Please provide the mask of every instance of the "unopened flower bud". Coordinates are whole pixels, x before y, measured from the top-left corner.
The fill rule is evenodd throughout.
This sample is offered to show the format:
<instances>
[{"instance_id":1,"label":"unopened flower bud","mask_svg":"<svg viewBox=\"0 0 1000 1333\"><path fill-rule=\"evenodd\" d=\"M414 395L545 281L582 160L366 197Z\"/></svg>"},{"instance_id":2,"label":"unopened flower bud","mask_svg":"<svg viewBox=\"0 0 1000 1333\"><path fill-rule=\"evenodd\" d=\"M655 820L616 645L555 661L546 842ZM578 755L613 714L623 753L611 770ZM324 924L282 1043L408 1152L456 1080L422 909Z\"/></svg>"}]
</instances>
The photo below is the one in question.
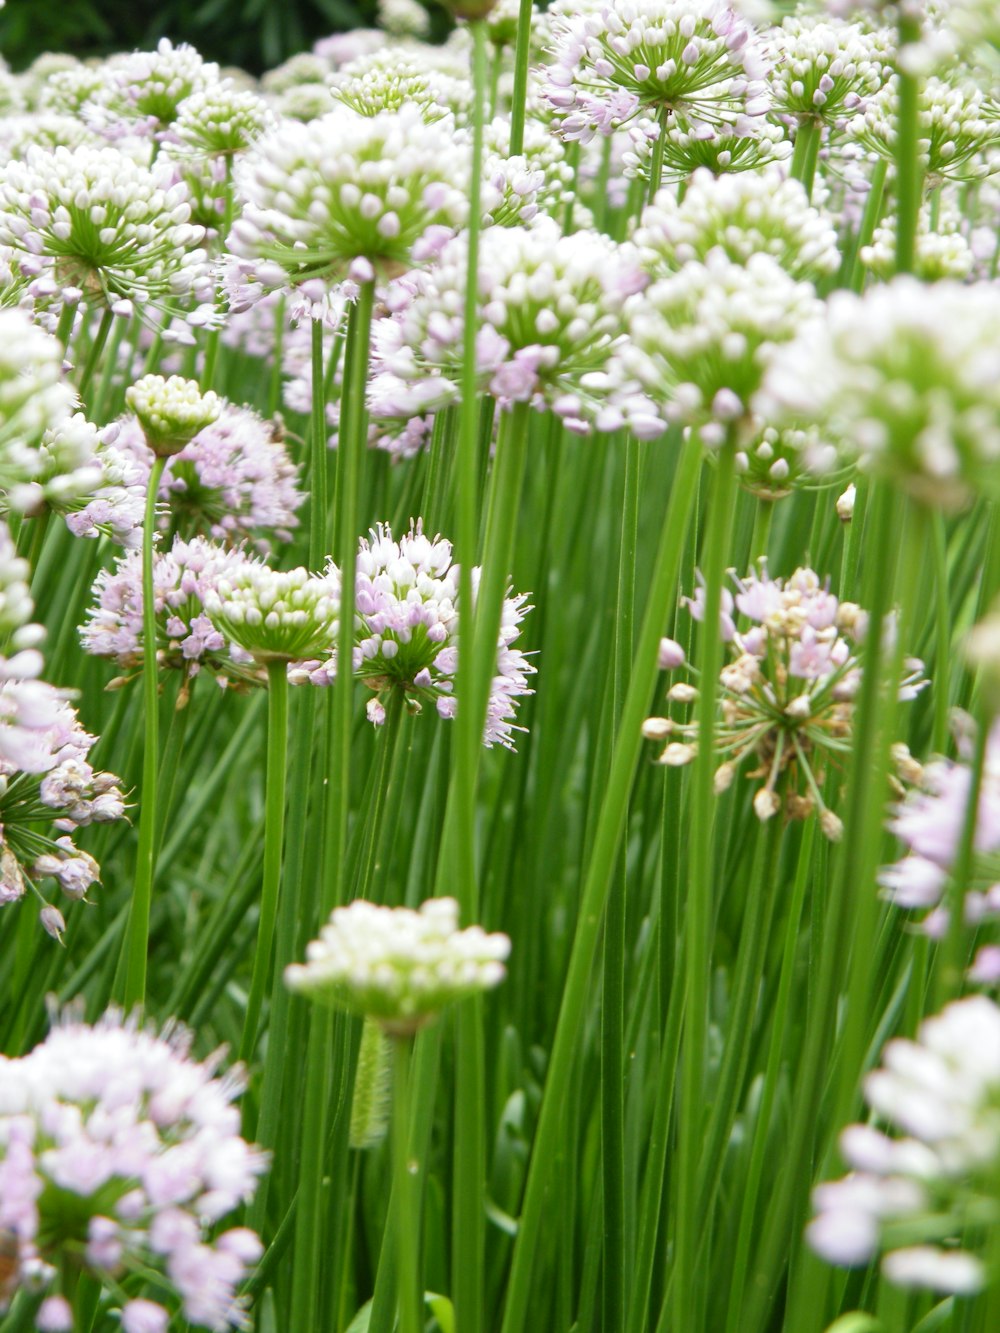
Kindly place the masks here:
<instances>
[{"instance_id":1,"label":"unopened flower bud","mask_svg":"<svg viewBox=\"0 0 1000 1333\"><path fill-rule=\"evenodd\" d=\"M725 762L715 772L713 780L713 790L716 795L720 795L729 789L735 776L735 766L729 762Z\"/></svg>"},{"instance_id":2,"label":"unopened flower bud","mask_svg":"<svg viewBox=\"0 0 1000 1333\"><path fill-rule=\"evenodd\" d=\"M828 809L824 809L820 814L820 826L823 833L830 841L839 842L843 835L843 822L837 815Z\"/></svg>"},{"instance_id":3,"label":"unopened flower bud","mask_svg":"<svg viewBox=\"0 0 1000 1333\"><path fill-rule=\"evenodd\" d=\"M762 822L768 820L774 816L780 808L780 801L772 789L764 787L757 791L753 800L753 804L756 815Z\"/></svg>"},{"instance_id":4,"label":"unopened flower bud","mask_svg":"<svg viewBox=\"0 0 1000 1333\"><path fill-rule=\"evenodd\" d=\"M52 938L61 943L66 928L64 919L60 911L53 906L49 905L41 910L39 916L40 923L44 929Z\"/></svg>"},{"instance_id":5,"label":"unopened flower bud","mask_svg":"<svg viewBox=\"0 0 1000 1333\"><path fill-rule=\"evenodd\" d=\"M698 692L697 688L689 684L682 682L677 682L668 692L667 697L672 701L685 704L694 702L698 696Z\"/></svg>"},{"instance_id":6,"label":"unopened flower bud","mask_svg":"<svg viewBox=\"0 0 1000 1333\"><path fill-rule=\"evenodd\" d=\"M694 759L696 752L696 746L674 742L667 745L658 762L668 766L679 767L685 765Z\"/></svg>"},{"instance_id":7,"label":"unopened flower bud","mask_svg":"<svg viewBox=\"0 0 1000 1333\"><path fill-rule=\"evenodd\" d=\"M674 725L671 719L662 717L650 717L643 722L641 730L644 738L648 740L657 741L665 740L672 730Z\"/></svg>"},{"instance_id":8,"label":"unopened flower bud","mask_svg":"<svg viewBox=\"0 0 1000 1333\"><path fill-rule=\"evenodd\" d=\"M856 487L852 482L836 501L836 511L839 519L844 523L848 523L852 521L856 497Z\"/></svg>"},{"instance_id":9,"label":"unopened flower bud","mask_svg":"<svg viewBox=\"0 0 1000 1333\"><path fill-rule=\"evenodd\" d=\"M197 382L177 376L146 375L126 390L126 403L139 420L150 448L159 458L179 453L199 432L218 418L223 404L213 391L202 393Z\"/></svg>"},{"instance_id":10,"label":"unopened flower bud","mask_svg":"<svg viewBox=\"0 0 1000 1333\"><path fill-rule=\"evenodd\" d=\"M684 664L685 660L684 650L679 643L669 637L664 637L660 640L658 652L658 668L662 671L675 669Z\"/></svg>"}]
</instances>

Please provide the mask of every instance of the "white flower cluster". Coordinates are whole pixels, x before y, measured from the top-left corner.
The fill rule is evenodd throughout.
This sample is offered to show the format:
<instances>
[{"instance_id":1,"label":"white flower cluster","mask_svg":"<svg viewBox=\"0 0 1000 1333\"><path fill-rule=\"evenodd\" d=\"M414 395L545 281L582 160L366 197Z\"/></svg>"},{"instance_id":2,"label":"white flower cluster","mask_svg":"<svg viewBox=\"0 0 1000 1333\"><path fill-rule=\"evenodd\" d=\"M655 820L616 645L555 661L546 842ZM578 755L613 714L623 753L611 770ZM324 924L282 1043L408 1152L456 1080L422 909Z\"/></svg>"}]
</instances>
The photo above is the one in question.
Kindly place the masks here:
<instances>
[{"instance_id":1,"label":"white flower cluster","mask_svg":"<svg viewBox=\"0 0 1000 1333\"><path fill-rule=\"evenodd\" d=\"M883 1051L883 1065L865 1078L865 1098L877 1116L904 1131L897 1139L868 1124L851 1125L841 1134L840 1149L853 1174L815 1188L813 1200L817 1215L806 1230L809 1243L826 1261L846 1267L865 1266L882 1252L882 1272L892 1284L966 1295L980 1290L986 1279L985 1263L967 1247L976 1245L1000 1223L995 1181L1000 1155L1000 1008L984 996L959 1000L922 1024L916 1041L893 1039Z\"/></svg>"},{"instance_id":2,"label":"white flower cluster","mask_svg":"<svg viewBox=\"0 0 1000 1333\"><path fill-rule=\"evenodd\" d=\"M139 421L150 449L158 456L169 456L180 452L202 430L216 420L222 409L222 400L212 391L203 392L197 382L175 375L166 378L157 374L149 374L130 386L125 395L126 403Z\"/></svg>"},{"instance_id":3,"label":"white flower cluster","mask_svg":"<svg viewBox=\"0 0 1000 1333\"><path fill-rule=\"evenodd\" d=\"M165 37L160 39L155 51L138 51L114 58L103 66L101 84L92 99L82 109L85 120L112 137L120 137L124 128L156 134L172 126L184 101L191 96L219 82L219 69L217 65L205 62L195 48L185 43L175 46Z\"/></svg>"},{"instance_id":4,"label":"white flower cluster","mask_svg":"<svg viewBox=\"0 0 1000 1333\"><path fill-rule=\"evenodd\" d=\"M14 1284L51 1293L46 1303L53 1315L68 1306L60 1288L64 1261L109 1282L128 1333L162 1333L174 1311L198 1327L221 1330L246 1326L237 1288L263 1249L256 1235L243 1227L218 1231L215 1224L251 1197L267 1157L240 1137L240 1116L232 1102L244 1084L238 1071L217 1078L221 1052L199 1064L190 1057L190 1035L175 1026L159 1037L111 1013L93 1027L65 1018L37 1048L19 1059L0 1059L0 1224L15 1270ZM156 1300L122 1294L117 1278L139 1271L151 1276Z\"/></svg>"},{"instance_id":5,"label":"white flower cluster","mask_svg":"<svg viewBox=\"0 0 1000 1333\"><path fill-rule=\"evenodd\" d=\"M671 123L662 131L655 121L641 119L629 126L630 149L624 154L624 171L627 178L649 182L655 143L662 143L661 183L680 184L699 169L706 169L716 176L752 171L785 161L793 155L793 145L782 127L768 122L755 122L752 134L724 127L702 127L688 128Z\"/></svg>"},{"instance_id":6,"label":"white flower cluster","mask_svg":"<svg viewBox=\"0 0 1000 1333\"><path fill-rule=\"evenodd\" d=\"M384 111L397 111L407 102L419 107L427 123L449 117L463 118L471 102L472 90L467 79L461 79L415 57L407 58L397 51L392 49L362 56L344 66L331 77L330 87L335 99L362 116L373 116Z\"/></svg>"},{"instance_id":7,"label":"white flower cluster","mask_svg":"<svg viewBox=\"0 0 1000 1333\"><path fill-rule=\"evenodd\" d=\"M426 8L417 0L377 0L376 8L379 26L386 32L396 37L426 37L430 28L430 19Z\"/></svg>"},{"instance_id":8,"label":"white flower cluster","mask_svg":"<svg viewBox=\"0 0 1000 1333\"><path fill-rule=\"evenodd\" d=\"M938 185L944 180L971 181L985 178L1000 168L1000 123L989 116L986 99L981 91L966 84L953 84L933 77L921 82L918 107L919 149L923 169L930 186ZM868 102L866 110L852 118L851 131L855 139L890 161L895 151L898 102L895 78Z\"/></svg>"},{"instance_id":9,"label":"white flower cluster","mask_svg":"<svg viewBox=\"0 0 1000 1333\"><path fill-rule=\"evenodd\" d=\"M410 1034L434 1018L448 1004L498 985L505 976L504 963L510 952L510 940L503 934L487 934L478 926L458 929L458 904L451 898L426 900L418 910L382 907L360 899L334 911L318 940L307 945L307 963L290 965L285 972L286 984L292 989L377 1020L387 1030L398 1035Z\"/></svg>"},{"instance_id":10,"label":"white flower cluster","mask_svg":"<svg viewBox=\"0 0 1000 1333\"><path fill-rule=\"evenodd\" d=\"M766 44L773 64L771 82L774 112L841 127L847 116L865 112L868 100L881 90L893 73L894 36L890 31L811 16L787 18L767 35Z\"/></svg>"},{"instance_id":11,"label":"white flower cluster","mask_svg":"<svg viewBox=\"0 0 1000 1333\"><path fill-rule=\"evenodd\" d=\"M237 165L236 178L240 214L227 243L238 261L228 279L234 287L242 281L244 303L270 290L319 278L328 283L352 277L389 276L409 268L436 233L456 229L466 217L466 154L456 142L450 119L427 125L420 108L408 102L397 111L362 117L345 106L309 124L286 123L260 141Z\"/></svg>"},{"instance_id":12,"label":"white flower cluster","mask_svg":"<svg viewBox=\"0 0 1000 1333\"><path fill-rule=\"evenodd\" d=\"M674 190L662 190L644 211L633 237L642 265L655 278L665 277L693 261L704 261L714 248L720 248L735 263L743 263L756 253L770 254L793 278L813 279L836 272L841 260L836 232L831 222L810 204L802 185L775 170L714 177L706 168L695 172L680 203Z\"/></svg>"},{"instance_id":13,"label":"white flower cluster","mask_svg":"<svg viewBox=\"0 0 1000 1333\"><path fill-rule=\"evenodd\" d=\"M698 426L704 443L711 448L722 443L729 428L746 417L767 365L779 344L785 343L816 319L821 308L811 284L794 281L769 254L753 253L745 264L735 263L718 248L709 252L704 262L693 262L634 297L626 307L630 336L621 353L622 362L649 396L645 401L622 397L624 419L640 429L650 413L665 422L679 421Z\"/></svg>"},{"instance_id":14,"label":"white flower cluster","mask_svg":"<svg viewBox=\"0 0 1000 1333\"><path fill-rule=\"evenodd\" d=\"M799 338L780 350L770 366L760 401L763 416L819 423L827 439L863 467L886 475L915 497L931 505L957 508L982 489L995 490L1000 444L1000 306L991 287L944 282L928 286L906 275L870 289L862 298L838 291L827 304L824 319L804 327Z\"/></svg>"},{"instance_id":15,"label":"white flower cluster","mask_svg":"<svg viewBox=\"0 0 1000 1333\"><path fill-rule=\"evenodd\" d=\"M921 216L921 223L915 238L915 252L912 272L923 282L931 283L949 279L961 281L970 277L975 266L975 256L971 246L959 229L959 218L942 218L936 230L930 227L926 209ZM876 228L870 244L861 248L859 256L862 264L881 280L888 281L895 271L896 220L892 219L880 223Z\"/></svg>"},{"instance_id":16,"label":"white flower cluster","mask_svg":"<svg viewBox=\"0 0 1000 1333\"><path fill-rule=\"evenodd\" d=\"M553 20L553 63L546 67L544 93L560 121L560 133L570 139L588 140L598 132L606 134L626 123L641 110L662 111L695 126L730 125L752 133L752 120L763 115L769 107L765 59L753 28L720 0L615 0L597 9Z\"/></svg>"},{"instance_id":17,"label":"white flower cluster","mask_svg":"<svg viewBox=\"0 0 1000 1333\"><path fill-rule=\"evenodd\" d=\"M166 304L191 292L206 273L206 253L198 247L204 231L191 225L187 189L175 182L170 164L162 161L147 167L117 148L82 145L74 149L29 147L23 161L9 161L0 172L0 244L51 261L59 282L107 305L122 300L143 304Z\"/></svg>"},{"instance_id":18,"label":"white flower cluster","mask_svg":"<svg viewBox=\"0 0 1000 1333\"><path fill-rule=\"evenodd\" d=\"M239 88L229 79L212 84L208 87L187 97L180 104L173 131L183 148L192 153L208 156L230 156L244 151L274 125L274 116L261 96L249 89Z\"/></svg>"},{"instance_id":19,"label":"white flower cluster","mask_svg":"<svg viewBox=\"0 0 1000 1333\"><path fill-rule=\"evenodd\" d=\"M244 559L215 578L205 592L204 605L209 618L218 631L261 663L279 660L290 661L313 658L328 650L336 638L339 609L339 575L332 564L322 576L313 574L301 567L283 572L274 570L265 564Z\"/></svg>"}]
</instances>

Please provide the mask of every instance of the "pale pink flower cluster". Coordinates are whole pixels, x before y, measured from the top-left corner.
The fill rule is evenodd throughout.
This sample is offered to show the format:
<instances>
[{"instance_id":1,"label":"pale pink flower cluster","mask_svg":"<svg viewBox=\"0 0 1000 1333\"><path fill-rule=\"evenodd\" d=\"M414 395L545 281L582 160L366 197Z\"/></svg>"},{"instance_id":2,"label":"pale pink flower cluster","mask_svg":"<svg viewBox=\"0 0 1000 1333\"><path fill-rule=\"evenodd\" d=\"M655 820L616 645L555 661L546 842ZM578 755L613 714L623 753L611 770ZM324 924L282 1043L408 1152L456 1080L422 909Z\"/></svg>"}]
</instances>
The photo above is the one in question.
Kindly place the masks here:
<instances>
[{"instance_id":1,"label":"pale pink flower cluster","mask_svg":"<svg viewBox=\"0 0 1000 1333\"><path fill-rule=\"evenodd\" d=\"M221 1051L199 1063L190 1056L191 1036L181 1028L167 1028L160 1037L111 1012L93 1027L66 1017L39 1046L21 1059L0 1059L0 1231L10 1239L17 1268L15 1283L49 1290L53 1318L61 1309L58 1288L63 1238L71 1239L73 1263L81 1262L98 1279L116 1279L137 1269L158 1274L154 1300L141 1297L123 1303L122 1325L125 1330L164 1330L176 1308L194 1326L220 1331L245 1325L237 1287L263 1251L256 1234L243 1227L217 1232L217 1223L252 1195L267 1158L240 1137L240 1115L233 1103L244 1084L239 1070L218 1078Z\"/></svg>"}]
</instances>

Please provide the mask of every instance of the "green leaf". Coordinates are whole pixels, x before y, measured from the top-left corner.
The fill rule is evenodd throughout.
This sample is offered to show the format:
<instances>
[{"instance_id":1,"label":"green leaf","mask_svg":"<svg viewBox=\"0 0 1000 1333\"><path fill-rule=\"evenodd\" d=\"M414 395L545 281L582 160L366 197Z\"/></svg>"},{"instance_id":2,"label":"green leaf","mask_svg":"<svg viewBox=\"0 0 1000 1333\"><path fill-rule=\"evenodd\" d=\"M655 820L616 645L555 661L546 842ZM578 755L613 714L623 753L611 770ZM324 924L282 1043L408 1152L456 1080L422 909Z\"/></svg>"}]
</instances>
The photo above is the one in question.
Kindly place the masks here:
<instances>
[{"instance_id":1,"label":"green leaf","mask_svg":"<svg viewBox=\"0 0 1000 1333\"><path fill-rule=\"evenodd\" d=\"M872 1315L861 1311L853 1311L841 1316L827 1329L825 1333L885 1333L882 1323Z\"/></svg>"},{"instance_id":2,"label":"green leaf","mask_svg":"<svg viewBox=\"0 0 1000 1333\"><path fill-rule=\"evenodd\" d=\"M425 1300L440 1327L442 1333L455 1333L455 1324L454 1309L451 1301L445 1296L435 1293L425 1292Z\"/></svg>"}]
</instances>

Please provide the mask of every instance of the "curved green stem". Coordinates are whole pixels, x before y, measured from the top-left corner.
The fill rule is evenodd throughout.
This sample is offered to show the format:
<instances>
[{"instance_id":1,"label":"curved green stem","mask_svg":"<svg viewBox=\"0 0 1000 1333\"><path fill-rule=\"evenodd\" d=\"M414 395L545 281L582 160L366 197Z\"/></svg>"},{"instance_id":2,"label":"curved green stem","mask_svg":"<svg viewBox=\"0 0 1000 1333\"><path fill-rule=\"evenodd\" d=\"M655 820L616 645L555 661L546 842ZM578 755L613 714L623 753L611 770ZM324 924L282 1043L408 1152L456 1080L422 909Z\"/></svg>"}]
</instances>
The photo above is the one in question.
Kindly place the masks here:
<instances>
[{"instance_id":1,"label":"curved green stem","mask_svg":"<svg viewBox=\"0 0 1000 1333\"><path fill-rule=\"evenodd\" d=\"M288 707L287 663L283 660L268 662L268 719L264 857L261 899L256 950L239 1054L239 1059L245 1063L251 1059L256 1045L261 1008L271 963L280 886L283 846L287 771Z\"/></svg>"},{"instance_id":2,"label":"curved green stem","mask_svg":"<svg viewBox=\"0 0 1000 1333\"><path fill-rule=\"evenodd\" d=\"M577 922L530 1160L517 1237L515 1242L502 1333L521 1333L526 1328L533 1262L538 1247L550 1170L557 1153L577 1042L587 1007L590 976L597 945L604 906L620 844L631 785L642 742L640 726L649 709L657 674L657 645L675 595L681 556L702 461L700 442L693 436L684 446L663 525L646 601L646 608L612 758L609 777L600 810L582 892Z\"/></svg>"},{"instance_id":3,"label":"curved green stem","mask_svg":"<svg viewBox=\"0 0 1000 1333\"><path fill-rule=\"evenodd\" d=\"M153 574L156 500L166 459L158 456L153 463L149 478L144 518L142 560L143 584L143 665L144 745L138 851L132 902L124 944L126 963L123 1003L126 1010L143 1005L145 997L149 923L154 872L157 817L157 785L159 754L159 702L155 599Z\"/></svg>"}]
</instances>

